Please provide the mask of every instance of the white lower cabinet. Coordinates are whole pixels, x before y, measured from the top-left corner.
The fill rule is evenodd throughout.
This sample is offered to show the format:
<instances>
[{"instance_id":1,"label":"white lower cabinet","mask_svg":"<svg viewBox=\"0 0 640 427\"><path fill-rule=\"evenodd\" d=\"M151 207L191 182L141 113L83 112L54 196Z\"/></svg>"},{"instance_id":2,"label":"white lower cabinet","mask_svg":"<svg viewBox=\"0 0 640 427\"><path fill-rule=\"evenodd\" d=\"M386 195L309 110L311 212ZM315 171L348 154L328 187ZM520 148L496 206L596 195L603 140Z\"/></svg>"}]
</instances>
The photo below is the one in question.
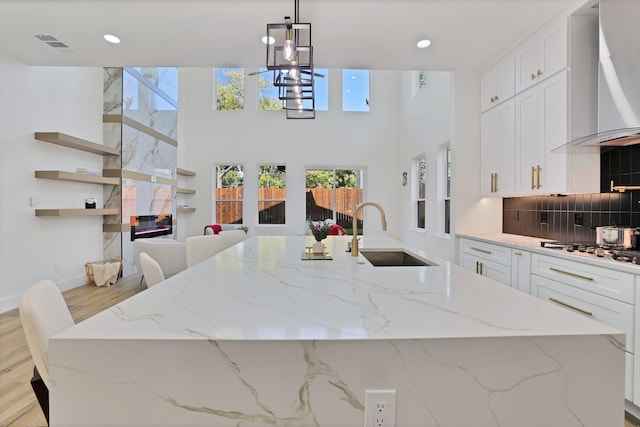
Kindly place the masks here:
<instances>
[{"instance_id":1,"label":"white lower cabinet","mask_svg":"<svg viewBox=\"0 0 640 427\"><path fill-rule=\"evenodd\" d=\"M530 281L531 279L531 253L529 252L518 249L512 249L511 268L511 286L524 292L530 295L531 291Z\"/></svg>"},{"instance_id":2,"label":"white lower cabinet","mask_svg":"<svg viewBox=\"0 0 640 427\"><path fill-rule=\"evenodd\" d=\"M511 249L504 246L468 239L461 239L460 244L460 265L464 268L485 276L511 287Z\"/></svg>"},{"instance_id":3,"label":"white lower cabinet","mask_svg":"<svg viewBox=\"0 0 640 427\"><path fill-rule=\"evenodd\" d=\"M532 254L531 277L531 291L532 295L589 318L620 330L626 334L626 351L625 398L633 401L634 391L634 352L635 294L635 276L632 274L544 255Z\"/></svg>"}]
</instances>

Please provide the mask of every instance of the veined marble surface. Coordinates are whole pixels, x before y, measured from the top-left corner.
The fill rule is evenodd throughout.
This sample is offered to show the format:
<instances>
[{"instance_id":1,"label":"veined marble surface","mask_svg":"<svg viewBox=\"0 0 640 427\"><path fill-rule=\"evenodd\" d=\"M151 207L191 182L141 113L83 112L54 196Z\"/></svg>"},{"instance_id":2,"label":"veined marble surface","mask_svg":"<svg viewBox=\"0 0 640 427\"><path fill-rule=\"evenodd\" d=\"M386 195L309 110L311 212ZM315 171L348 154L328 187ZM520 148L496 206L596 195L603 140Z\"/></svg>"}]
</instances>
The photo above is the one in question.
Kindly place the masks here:
<instances>
[{"instance_id":1,"label":"veined marble surface","mask_svg":"<svg viewBox=\"0 0 640 427\"><path fill-rule=\"evenodd\" d=\"M617 331L418 251L411 251L438 263L438 267L376 268L344 251L348 238L327 239L334 260L300 260L304 248L311 240L301 237L253 237L53 337L50 342L51 420L52 427L97 426L332 426L361 426L365 417L365 389L391 389L397 391L396 418L397 427L428 426L559 426L622 426L624 413L624 336ZM396 241L366 236L363 247L403 247Z\"/></svg>"},{"instance_id":2,"label":"veined marble surface","mask_svg":"<svg viewBox=\"0 0 640 427\"><path fill-rule=\"evenodd\" d=\"M327 248L333 255L334 260L301 260L301 254L312 241L304 237L277 237L263 236L250 239L96 316L59 336L67 338L168 338L265 340L380 339L397 338L410 339L466 337L559 335L570 334L615 334L619 331L577 315L418 251L413 252L439 264L431 267L374 267L360 255L357 259L345 252L347 237L327 238ZM363 247L402 247L399 243L384 237L365 237Z\"/></svg>"}]
</instances>

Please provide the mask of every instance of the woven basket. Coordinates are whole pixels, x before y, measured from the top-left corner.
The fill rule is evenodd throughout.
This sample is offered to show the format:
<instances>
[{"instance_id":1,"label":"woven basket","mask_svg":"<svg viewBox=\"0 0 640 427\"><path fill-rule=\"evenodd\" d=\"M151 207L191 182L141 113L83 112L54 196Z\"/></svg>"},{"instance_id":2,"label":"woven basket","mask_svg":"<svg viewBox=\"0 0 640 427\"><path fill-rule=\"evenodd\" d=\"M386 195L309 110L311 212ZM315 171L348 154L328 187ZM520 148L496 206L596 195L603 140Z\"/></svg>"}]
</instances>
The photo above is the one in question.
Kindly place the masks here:
<instances>
[{"instance_id":1,"label":"woven basket","mask_svg":"<svg viewBox=\"0 0 640 427\"><path fill-rule=\"evenodd\" d=\"M107 263L112 263L119 262L118 278L122 277L122 261L120 257L118 257L113 259L109 260L90 262L85 263L84 268L85 266L85 271L89 284L96 285L94 278L93 265L101 265Z\"/></svg>"}]
</instances>

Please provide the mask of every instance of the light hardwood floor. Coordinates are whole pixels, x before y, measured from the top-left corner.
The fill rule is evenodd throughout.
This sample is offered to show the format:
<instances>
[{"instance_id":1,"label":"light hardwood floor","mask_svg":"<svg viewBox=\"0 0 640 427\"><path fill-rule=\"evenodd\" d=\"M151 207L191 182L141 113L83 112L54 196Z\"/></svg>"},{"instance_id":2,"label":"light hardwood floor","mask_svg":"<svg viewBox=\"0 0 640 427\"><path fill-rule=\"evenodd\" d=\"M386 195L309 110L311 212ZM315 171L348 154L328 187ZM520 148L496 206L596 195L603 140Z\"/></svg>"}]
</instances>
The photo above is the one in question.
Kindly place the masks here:
<instances>
[{"instance_id":1,"label":"light hardwood floor","mask_svg":"<svg viewBox=\"0 0 640 427\"><path fill-rule=\"evenodd\" d=\"M46 421L32 391L30 383L33 367L33 363L24 336L17 309L0 314L0 427L19 427L46 426ZM130 297L145 289L144 284L140 286L140 275L135 275L119 280L117 284L110 287L97 287L89 285L82 286L63 293L75 321L79 322ZM627 415L624 427L640 427L640 422Z\"/></svg>"},{"instance_id":2,"label":"light hardwood floor","mask_svg":"<svg viewBox=\"0 0 640 427\"><path fill-rule=\"evenodd\" d=\"M0 427L9 427L46 426L46 421L38 404L31 388L30 381L33 369L33 364L23 332L17 309L0 314ZM134 295L145 289L145 285L140 286L140 275L134 275L119 280L116 284L109 287L97 287L90 285L85 285L68 291L63 294L76 323L81 321Z\"/></svg>"}]
</instances>

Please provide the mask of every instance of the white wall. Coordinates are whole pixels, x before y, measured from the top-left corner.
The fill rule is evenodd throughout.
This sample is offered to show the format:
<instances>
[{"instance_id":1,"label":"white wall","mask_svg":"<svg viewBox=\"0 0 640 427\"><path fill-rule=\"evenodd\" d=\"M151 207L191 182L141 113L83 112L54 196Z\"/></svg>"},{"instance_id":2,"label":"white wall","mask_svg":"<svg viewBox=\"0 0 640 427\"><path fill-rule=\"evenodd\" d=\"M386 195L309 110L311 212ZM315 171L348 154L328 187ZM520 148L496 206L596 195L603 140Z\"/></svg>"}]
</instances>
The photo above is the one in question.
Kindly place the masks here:
<instances>
[{"instance_id":1,"label":"white wall","mask_svg":"<svg viewBox=\"0 0 640 427\"><path fill-rule=\"evenodd\" d=\"M186 235L202 234L203 227L213 221L213 208L211 201L213 189L212 174L214 164L241 162L245 168L245 225L250 226L250 234L305 234L305 167L366 167L365 200L379 202L385 210L389 225L387 233L395 238L401 236L398 183L398 166L401 135L398 126L400 72L376 71L371 73L371 109L369 113L341 112L341 70L329 70L329 112L317 112L316 120L286 120L283 111L257 111L255 98L257 77L245 77L245 109L241 111L215 111L213 105L213 70L206 68L180 69L181 88L186 88L187 105L181 104L181 114L186 114L186 162L178 161L185 167L198 173L192 181L197 193L192 199L197 211L191 214ZM257 227L257 166L262 163L286 164L287 169L286 227ZM365 233L381 233L379 217L375 208L365 208Z\"/></svg>"},{"instance_id":2,"label":"white wall","mask_svg":"<svg viewBox=\"0 0 640 427\"><path fill-rule=\"evenodd\" d=\"M341 71L329 71L330 104L328 112L318 112L316 120L286 120L282 111L257 111L254 96L249 96L243 112L218 112L213 109L213 70L208 68L182 68L180 72L180 100L178 166L198 172L195 178L180 178L180 186L194 188L198 194L182 199L198 209L195 213L181 214L178 219L179 239L202 233L203 226L212 222L212 171L216 163L242 162L246 172L246 201L255 201L257 165L263 163L285 163L288 177L287 226L272 228L257 228L257 205L247 202L244 222L251 227L250 234L300 234L306 232L304 213L305 167L366 168L365 200L380 202L387 213L388 235L452 259L454 241L437 240L431 235L417 235L409 230L410 198L407 187L401 187L401 172L408 169L412 157L421 152L431 152L442 143L450 139L454 151L453 230L477 230L482 226L500 223L500 203L479 200L479 127L478 102L479 72L455 73L453 81L448 73L433 73L430 85L413 100L401 102L407 89L406 72L376 71L371 74L371 113L341 112ZM32 195L48 208L82 207L85 196L94 196L102 205L102 189L95 185L34 179L35 169L74 171L76 167L102 168L102 157L34 140L33 133L39 131L58 131L102 143L102 68L31 67L0 51L0 116L3 122L0 143L0 311L15 307L19 297L32 283L45 278L54 280L64 290L85 283L84 263L102 259L102 217L36 217L29 201ZM366 208L366 234L382 233L376 209ZM257 78L246 77L246 94L256 93ZM433 222L431 209L426 220L429 225Z\"/></svg>"},{"instance_id":3,"label":"white wall","mask_svg":"<svg viewBox=\"0 0 640 427\"><path fill-rule=\"evenodd\" d=\"M453 195L452 208L455 233L499 233L502 229L502 198L481 198L480 183L480 100L479 96L480 84L480 74L478 70L457 70L454 75L453 112L453 170L452 187Z\"/></svg>"},{"instance_id":4,"label":"white wall","mask_svg":"<svg viewBox=\"0 0 640 427\"><path fill-rule=\"evenodd\" d=\"M29 67L0 50L0 283L0 312L16 306L19 296L32 284L41 279L52 279L64 290L87 282L83 263L102 259L102 217L35 217L34 208L30 206L30 197L34 196L44 204L43 208L84 208L84 199L89 196L96 197L99 207L102 203L102 188L96 185L35 179L34 170L56 170L75 171L76 167L102 169L102 157L34 140L34 132L61 132L100 143L102 142L102 68Z\"/></svg>"},{"instance_id":5,"label":"white wall","mask_svg":"<svg viewBox=\"0 0 640 427\"><path fill-rule=\"evenodd\" d=\"M451 141L452 72L427 72L426 77L426 85L412 97L413 76L411 72L404 72L405 78L403 89L401 125L403 141L400 163L402 171L408 173L408 184L401 187L401 174L394 177L396 188L402 195L402 239L409 244L438 254L445 258L449 252L450 239L442 238L442 225L438 216L436 197L438 193L438 151L441 145ZM412 180L414 157L425 155L427 163L426 192L427 196L425 230L416 229L415 206L413 201L415 190Z\"/></svg>"}]
</instances>

